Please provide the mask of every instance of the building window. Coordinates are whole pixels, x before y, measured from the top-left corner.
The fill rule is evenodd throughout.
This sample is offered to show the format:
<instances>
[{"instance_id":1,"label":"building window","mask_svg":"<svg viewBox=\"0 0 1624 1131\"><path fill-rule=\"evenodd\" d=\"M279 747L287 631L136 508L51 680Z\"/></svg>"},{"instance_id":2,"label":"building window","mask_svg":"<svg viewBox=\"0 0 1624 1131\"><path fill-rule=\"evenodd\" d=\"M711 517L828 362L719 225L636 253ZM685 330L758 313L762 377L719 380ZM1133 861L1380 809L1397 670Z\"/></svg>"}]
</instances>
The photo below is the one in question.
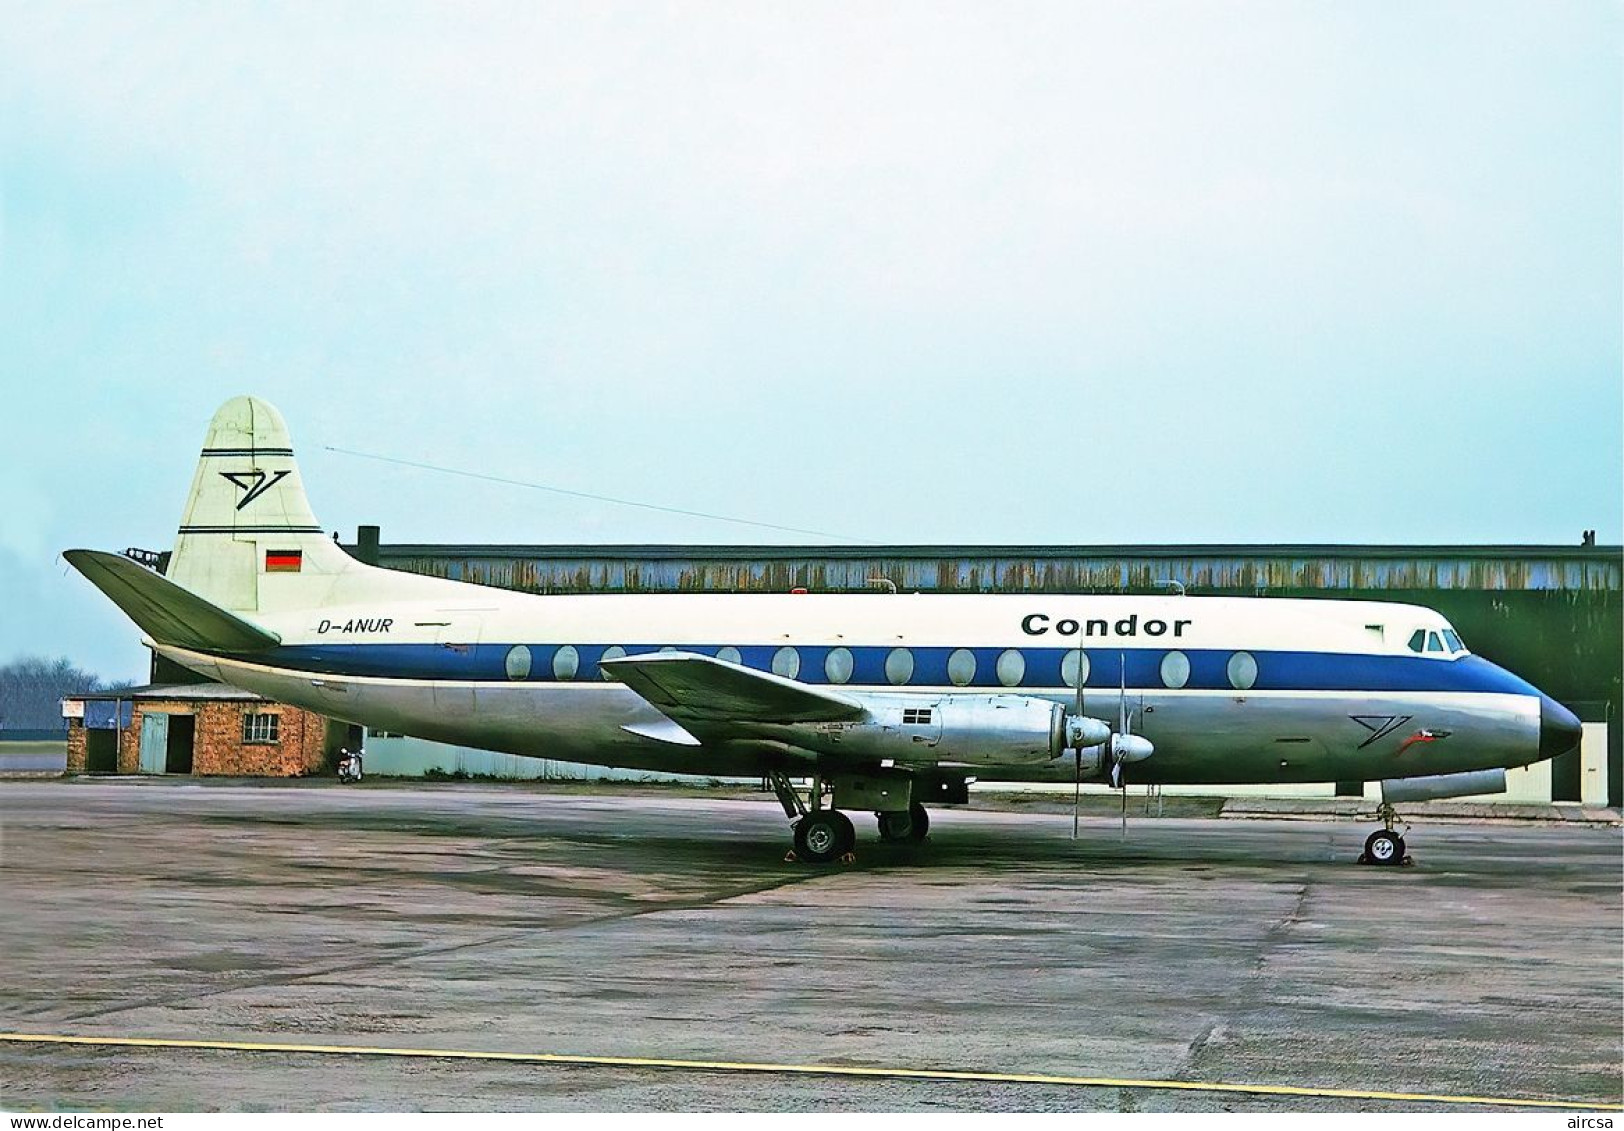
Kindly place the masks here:
<instances>
[{"instance_id":1,"label":"building window","mask_svg":"<svg viewBox=\"0 0 1624 1131\"><path fill-rule=\"evenodd\" d=\"M911 652L905 648L895 648L887 656L884 667L886 677L891 684L896 685L906 684L911 680L914 669L914 659Z\"/></svg>"},{"instance_id":2,"label":"building window","mask_svg":"<svg viewBox=\"0 0 1624 1131\"><path fill-rule=\"evenodd\" d=\"M996 663L996 675L1002 685L1012 687L1020 685L1024 677L1026 665L1024 656L1019 650L1009 649L1000 654Z\"/></svg>"},{"instance_id":3,"label":"building window","mask_svg":"<svg viewBox=\"0 0 1624 1131\"><path fill-rule=\"evenodd\" d=\"M279 742L279 715L271 713L251 713L243 715L243 743L248 744L274 744Z\"/></svg>"},{"instance_id":4,"label":"building window","mask_svg":"<svg viewBox=\"0 0 1624 1131\"><path fill-rule=\"evenodd\" d=\"M854 668L854 660L851 651L844 647L836 647L827 654L824 665L825 675L829 682L836 684L845 684L851 679Z\"/></svg>"},{"instance_id":5,"label":"building window","mask_svg":"<svg viewBox=\"0 0 1624 1131\"><path fill-rule=\"evenodd\" d=\"M798 651L794 648L787 645L778 649L772 660L771 669L773 673L785 678L793 679L798 675L800 664L800 657Z\"/></svg>"},{"instance_id":6,"label":"building window","mask_svg":"<svg viewBox=\"0 0 1624 1131\"><path fill-rule=\"evenodd\" d=\"M961 648L955 650L949 657L947 671L950 681L957 686L967 686L974 680L976 671L976 659L974 653L967 649Z\"/></svg>"}]
</instances>

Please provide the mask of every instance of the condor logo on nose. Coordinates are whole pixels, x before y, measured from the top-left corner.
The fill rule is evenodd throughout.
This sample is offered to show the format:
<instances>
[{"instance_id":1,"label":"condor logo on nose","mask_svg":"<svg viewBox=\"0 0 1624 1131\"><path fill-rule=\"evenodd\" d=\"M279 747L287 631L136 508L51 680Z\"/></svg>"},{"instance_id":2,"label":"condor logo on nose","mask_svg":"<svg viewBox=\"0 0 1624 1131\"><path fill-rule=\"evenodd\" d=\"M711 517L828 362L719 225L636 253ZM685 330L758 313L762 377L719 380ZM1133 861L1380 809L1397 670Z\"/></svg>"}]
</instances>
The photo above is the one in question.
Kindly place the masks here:
<instances>
[{"instance_id":1,"label":"condor logo on nose","mask_svg":"<svg viewBox=\"0 0 1624 1131\"><path fill-rule=\"evenodd\" d=\"M1112 623L1106 619L1089 619L1082 621L1068 618L1059 620L1050 625L1050 617L1045 614L1031 614L1021 620L1021 628L1027 635L1040 636L1052 632L1064 636L1105 637L1109 636L1130 637L1142 634L1153 637L1165 636L1182 637L1184 630L1194 622L1189 619L1176 619L1171 622L1154 618L1146 619L1141 623L1139 614L1131 614Z\"/></svg>"}]
</instances>

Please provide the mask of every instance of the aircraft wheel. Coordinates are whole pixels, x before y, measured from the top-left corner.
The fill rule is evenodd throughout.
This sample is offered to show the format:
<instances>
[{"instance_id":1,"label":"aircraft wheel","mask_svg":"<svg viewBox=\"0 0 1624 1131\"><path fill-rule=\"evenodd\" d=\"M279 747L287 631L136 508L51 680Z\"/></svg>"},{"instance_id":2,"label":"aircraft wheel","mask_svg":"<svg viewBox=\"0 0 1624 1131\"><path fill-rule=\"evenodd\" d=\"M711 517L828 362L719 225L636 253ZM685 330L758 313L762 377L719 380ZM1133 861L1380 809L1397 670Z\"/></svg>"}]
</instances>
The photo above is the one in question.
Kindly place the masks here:
<instances>
[{"instance_id":1,"label":"aircraft wheel","mask_svg":"<svg viewBox=\"0 0 1624 1131\"><path fill-rule=\"evenodd\" d=\"M1365 859L1370 863L1382 865L1398 865L1403 863L1405 848L1403 838L1391 830L1381 829L1372 833L1365 843Z\"/></svg>"},{"instance_id":2,"label":"aircraft wheel","mask_svg":"<svg viewBox=\"0 0 1624 1131\"><path fill-rule=\"evenodd\" d=\"M810 812L794 826L794 846L798 858L811 863L828 863L849 852L855 844L855 831L849 819L838 811L825 809Z\"/></svg>"},{"instance_id":3,"label":"aircraft wheel","mask_svg":"<svg viewBox=\"0 0 1624 1131\"><path fill-rule=\"evenodd\" d=\"M909 827L906 834L908 839L915 842L922 842L927 836L930 823L928 813L922 804L916 802L911 804L908 814L909 820Z\"/></svg>"},{"instance_id":4,"label":"aircraft wheel","mask_svg":"<svg viewBox=\"0 0 1624 1131\"><path fill-rule=\"evenodd\" d=\"M899 842L911 839L912 831L912 813L903 811L877 813L879 835L884 842Z\"/></svg>"},{"instance_id":5,"label":"aircraft wheel","mask_svg":"<svg viewBox=\"0 0 1624 1131\"><path fill-rule=\"evenodd\" d=\"M856 832L853 823L843 812L831 810L831 816L838 824L841 832L840 845L840 854L844 855L853 851L856 845Z\"/></svg>"}]
</instances>

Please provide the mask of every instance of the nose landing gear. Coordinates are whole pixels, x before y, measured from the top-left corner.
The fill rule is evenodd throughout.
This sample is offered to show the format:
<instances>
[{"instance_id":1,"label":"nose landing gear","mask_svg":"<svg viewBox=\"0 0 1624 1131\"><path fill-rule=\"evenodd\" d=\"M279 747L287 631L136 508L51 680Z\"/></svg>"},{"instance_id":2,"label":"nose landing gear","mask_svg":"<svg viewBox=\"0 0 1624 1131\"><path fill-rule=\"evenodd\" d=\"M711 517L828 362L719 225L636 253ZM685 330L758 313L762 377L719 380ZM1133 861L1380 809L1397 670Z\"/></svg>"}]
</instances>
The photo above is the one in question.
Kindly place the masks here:
<instances>
[{"instance_id":1,"label":"nose landing gear","mask_svg":"<svg viewBox=\"0 0 1624 1131\"><path fill-rule=\"evenodd\" d=\"M1370 834L1365 843L1363 854L1358 859L1359 864L1398 866L1414 863L1412 859L1406 852L1404 837L1393 829L1397 820L1397 815L1391 804L1384 801L1378 808L1377 815L1383 822L1384 827Z\"/></svg>"}]
</instances>

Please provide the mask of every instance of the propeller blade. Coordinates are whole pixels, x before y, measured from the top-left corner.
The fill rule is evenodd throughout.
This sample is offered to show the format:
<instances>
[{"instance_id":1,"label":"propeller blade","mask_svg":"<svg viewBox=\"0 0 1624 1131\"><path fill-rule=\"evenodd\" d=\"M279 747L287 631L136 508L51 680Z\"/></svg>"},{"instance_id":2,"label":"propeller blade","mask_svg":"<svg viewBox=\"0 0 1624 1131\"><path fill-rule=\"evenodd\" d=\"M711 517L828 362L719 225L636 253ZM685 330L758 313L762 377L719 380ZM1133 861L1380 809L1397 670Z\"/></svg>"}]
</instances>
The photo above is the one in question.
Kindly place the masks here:
<instances>
[{"instance_id":1,"label":"propeller blade","mask_svg":"<svg viewBox=\"0 0 1624 1131\"><path fill-rule=\"evenodd\" d=\"M1125 843L1127 825L1126 812L1127 806L1126 783L1122 768L1126 759L1121 756L1131 744L1131 734L1126 695L1125 651L1119 654L1120 668L1119 717L1119 737L1112 742L1112 772L1113 782L1120 790L1121 800L1120 837Z\"/></svg>"},{"instance_id":2,"label":"propeller blade","mask_svg":"<svg viewBox=\"0 0 1624 1131\"><path fill-rule=\"evenodd\" d=\"M1074 806L1072 839L1076 840L1079 836L1081 772L1081 750L1074 750L1075 766L1074 797Z\"/></svg>"},{"instance_id":3,"label":"propeller blade","mask_svg":"<svg viewBox=\"0 0 1624 1131\"><path fill-rule=\"evenodd\" d=\"M1080 794L1082 773L1081 764L1082 746L1073 748L1074 764L1074 804L1072 840L1078 839L1080 818ZM1077 652L1076 685L1076 717L1081 721L1084 717L1084 684L1082 668L1082 651L1080 636Z\"/></svg>"},{"instance_id":4,"label":"propeller blade","mask_svg":"<svg viewBox=\"0 0 1624 1131\"><path fill-rule=\"evenodd\" d=\"M1126 698L1125 659L1125 652L1119 654L1121 679L1119 701L1119 724L1118 729L1119 733L1129 733Z\"/></svg>"}]
</instances>

